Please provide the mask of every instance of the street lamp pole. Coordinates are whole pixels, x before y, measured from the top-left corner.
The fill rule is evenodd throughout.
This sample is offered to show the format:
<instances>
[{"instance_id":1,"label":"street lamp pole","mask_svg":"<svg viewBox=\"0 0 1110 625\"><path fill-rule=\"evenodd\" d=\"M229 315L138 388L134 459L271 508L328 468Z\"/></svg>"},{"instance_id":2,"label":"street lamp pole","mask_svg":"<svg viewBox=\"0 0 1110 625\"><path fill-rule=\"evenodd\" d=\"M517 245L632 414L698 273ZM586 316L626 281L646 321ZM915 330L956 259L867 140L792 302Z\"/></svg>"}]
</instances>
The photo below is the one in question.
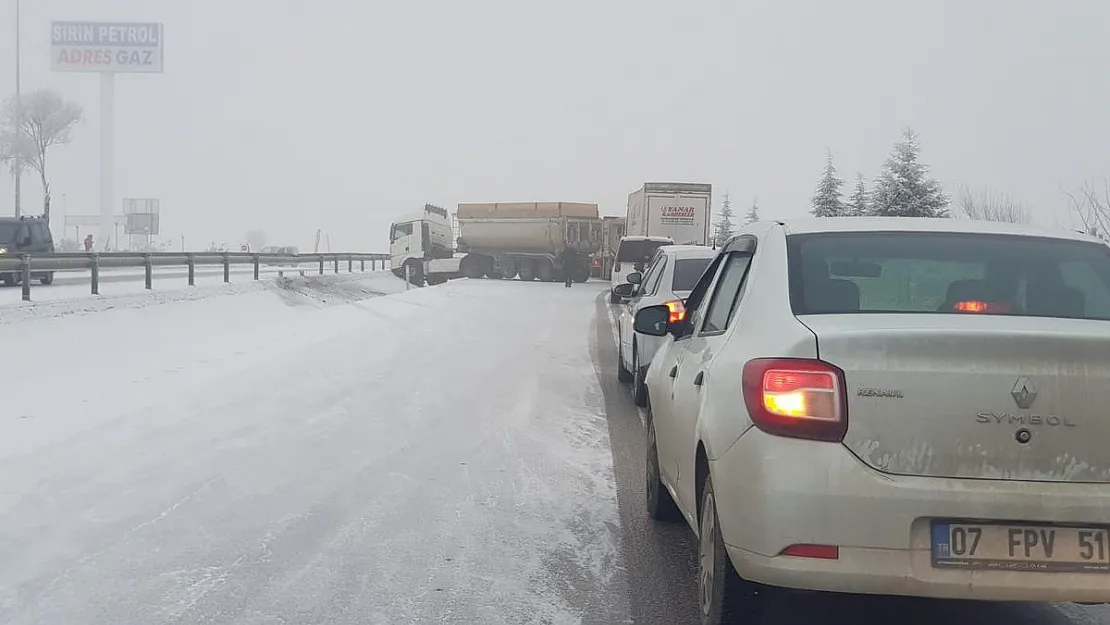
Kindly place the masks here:
<instances>
[{"instance_id":1,"label":"street lamp pole","mask_svg":"<svg viewBox=\"0 0 1110 625\"><path fill-rule=\"evenodd\" d=\"M20 0L15 0L15 99L14 104L15 130L15 165L14 188L14 213L16 217L21 217L21 198L22 156L23 143L22 138L23 128L21 90L21 56L20 27Z\"/></svg>"}]
</instances>

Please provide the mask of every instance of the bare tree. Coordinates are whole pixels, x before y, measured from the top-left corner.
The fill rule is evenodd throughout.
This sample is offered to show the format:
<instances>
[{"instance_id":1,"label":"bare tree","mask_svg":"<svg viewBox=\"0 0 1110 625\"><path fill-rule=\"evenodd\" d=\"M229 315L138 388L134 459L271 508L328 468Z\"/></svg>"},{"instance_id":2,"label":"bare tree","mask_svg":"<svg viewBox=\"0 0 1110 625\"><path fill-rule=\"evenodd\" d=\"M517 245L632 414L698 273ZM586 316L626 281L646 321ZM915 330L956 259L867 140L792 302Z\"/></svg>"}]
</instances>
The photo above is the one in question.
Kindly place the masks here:
<instances>
[{"instance_id":1,"label":"bare tree","mask_svg":"<svg viewBox=\"0 0 1110 625\"><path fill-rule=\"evenodd\" d=\"M1027 206L1005 194L987 190L975 191L966 186L959 186L957 193L957 205L961 213L970 219L988 221L1026 224L1031 221L1031 213Z\"/></svg>"},{"instance_id":2,"label":"bare tree","mask_svg":"<svg viewBox=\"0 0 1110 625\"><path fill-rule=\"evenodd\" d=\"M43 191L43 219L49 223L51 198L47 162L47 155L51 147L68 144L71 140L73 128L83 120L83 111L77 103L67 101L55 91L44 89L23 95L21 107L21 128L16 128L16 102L14 97L6 102L0 115L0 162L7 162L13 175L20 175L17 169L23 163L38 173Z\"/></svg>"},{"instance_id":3,"label":"bare tree","mask_svg":"<svg viewBox=\"0 0 1110 625\"><path fill-rule=\"evenodd\" d=\"M1071 211L1082 225L1084 232L1098 237L1106 241L1110 241L1110 181L1104 180L1100 188L1091 183L1085 183L1076 193L1064 192L1068 198Z\"/></svg>"}]
</instances>

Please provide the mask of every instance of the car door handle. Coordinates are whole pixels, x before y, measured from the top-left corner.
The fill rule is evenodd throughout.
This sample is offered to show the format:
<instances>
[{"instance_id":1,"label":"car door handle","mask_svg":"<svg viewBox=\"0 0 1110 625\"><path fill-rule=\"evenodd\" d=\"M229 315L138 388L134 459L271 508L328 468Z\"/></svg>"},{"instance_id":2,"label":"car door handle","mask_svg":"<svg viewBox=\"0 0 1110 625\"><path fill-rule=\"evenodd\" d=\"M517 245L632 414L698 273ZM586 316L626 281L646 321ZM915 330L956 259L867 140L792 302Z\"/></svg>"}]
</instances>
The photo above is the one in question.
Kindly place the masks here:
<instances>
[{"instance_id":1,"label":"car door handle","mask_svg":"<svg viewBox=\"0 0 1110 625\"><path fill-rule=\"evenodd\" d=\"M692 383L696 386L702 386L703 381L704 377L704 371L697 373Z\"/></svg>"},{"instance_id":2,"label":"car door handle","mask_svg":"<svg viewBox=\"0 0 1110 625\"><path fill-rule=\"evenodd\" d=\"M673 366L669 373L669 377L671 378L675 378L677 373L677 365Z\"/></svg>"}]
</instances>

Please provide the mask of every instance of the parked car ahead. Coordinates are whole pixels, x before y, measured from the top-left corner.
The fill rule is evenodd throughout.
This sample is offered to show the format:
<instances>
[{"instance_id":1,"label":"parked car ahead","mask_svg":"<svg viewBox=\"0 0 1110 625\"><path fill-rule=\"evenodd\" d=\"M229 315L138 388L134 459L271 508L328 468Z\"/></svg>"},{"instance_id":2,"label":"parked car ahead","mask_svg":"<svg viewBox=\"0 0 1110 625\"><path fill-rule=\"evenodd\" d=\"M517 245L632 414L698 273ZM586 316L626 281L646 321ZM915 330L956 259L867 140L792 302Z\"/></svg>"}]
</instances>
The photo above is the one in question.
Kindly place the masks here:
<instances>
[{"instance_id":1,"label":"parked car ahead","mask_svg":"<svg viewBox=\"0 0 1110 625\"><path fill-rule=\"evenodd\" d=\"M39 217L0 217L0 254L15 256L23 254L49 254L55 252L54 242L47 222ZM54 278L54 271L36 271L31 274L32 279L38 279L41 284L48 285L52 283ZM19 272L5 272L0 274L0 278L6 286L21 283L22 277Z\"/></svg>"},{"instance_id":2,"label":"parked car ahead","mask_svg":"<svg viewBox=\"0 0 1110 625\"><path fill-rule=\"evenodd\" d=\"M665 337L646 374L650 410L646 472L648 510L655 519L684 518L699 537L699 586L704 623L726 623L730 612L758 613L771 587L973 600L1110 602L1110 418L1110 248L1092 237L998 223L900 218L829 219L752 225L722 248L688 298L685 316L673 323L667 306L643 307L635 317L636 332Z\"/></svg>"},{"instance_id":3,"label":"parked car ahead","mask_svg":"<svg viewBox=\"0 0 1110 625\"><path fill-rule=\"evenodd\" d=\"M618 247L611 272L610 303L620 303L623 299L614 291L618 285L630 283L627 278L631 273L642 273L653 257L655 250L662 246L675 244L670 237L627 236L621 238Z\"/></svg>"},{"instance_id":4,"label":"parked car ahead","mask_svg":"<svg viewBox=\"0 0 1110 625\"><path fill-rule=\"evenodd\" d=\"M626 305L621 306L617 320L619 342L618 349L618 378L623 382L631 382L636 405L646 406L646 388L643 381L647 369L662 339L657 337L635 332L633 322L636 312L643 307L658 305L669 306L671 320L679 320L684 313L684 301L716 254L714 250L704 246L686 245L667 245L657 249L651 262L643 273L634 272L627 277L631 283L617 286L615 290L620 296L630 298Z\"/></svg>"}]
</instances>

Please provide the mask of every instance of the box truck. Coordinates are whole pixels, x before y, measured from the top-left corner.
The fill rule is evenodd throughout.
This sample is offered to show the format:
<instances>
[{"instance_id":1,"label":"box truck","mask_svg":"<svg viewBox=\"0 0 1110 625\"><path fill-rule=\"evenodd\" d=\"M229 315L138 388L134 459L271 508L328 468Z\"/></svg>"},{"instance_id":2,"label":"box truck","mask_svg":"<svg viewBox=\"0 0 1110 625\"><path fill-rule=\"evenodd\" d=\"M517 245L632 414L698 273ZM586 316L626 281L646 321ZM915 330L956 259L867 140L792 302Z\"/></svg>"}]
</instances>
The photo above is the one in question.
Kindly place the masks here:
<instances>
[{"instance_id":1,"label":"box truck","mask_svg":"<svg viewBox=\"0 0 1110 625\"><path fill-rule=\"evenodd\" d=\"M641 188L631 193L628 198L625 236L666 237L678 244L708 245L710 238L711 200L712 191L711 184L663 182L645 182Z\"/></svg>"}]
</instances>

